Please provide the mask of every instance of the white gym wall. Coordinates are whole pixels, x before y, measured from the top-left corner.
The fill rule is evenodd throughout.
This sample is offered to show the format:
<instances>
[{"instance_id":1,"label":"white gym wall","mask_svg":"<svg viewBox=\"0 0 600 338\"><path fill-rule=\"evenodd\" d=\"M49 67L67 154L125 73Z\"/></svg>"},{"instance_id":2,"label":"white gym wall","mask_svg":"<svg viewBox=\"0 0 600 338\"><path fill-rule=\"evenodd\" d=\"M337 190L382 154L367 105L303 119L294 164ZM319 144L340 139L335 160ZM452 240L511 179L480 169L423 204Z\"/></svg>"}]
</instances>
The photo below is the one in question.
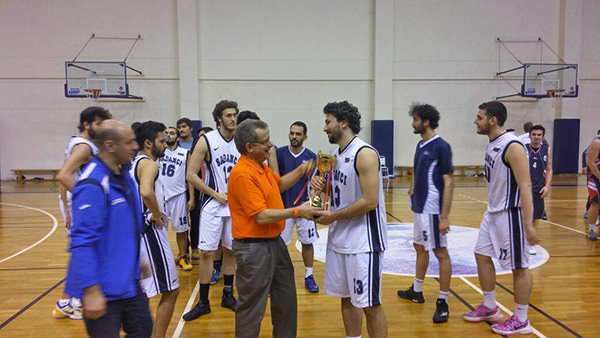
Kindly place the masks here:
<instances>
[{"instance_id":1,"label":"white gym wall","mask_svg":"<svg viewBox=\"0 0 600 338\"><path fill-rule=\"evenodd\" d=\"M322 130L323 122L322 108L327 102L347 99L358 107L363 117L363 130L360 135L370 142L370 120L375 119L395 119L395 165L410 165L418 137L412 134L407 110L412 100L436 105L442 116L439 132L453 147L455 164L477 164L482 162L486 139L476 135L472 122L479 104L496 96L512 93L512 88L493 76L498 70L498 47L495 37L541 37L568 62L579 64L580 98L563 100L562 109L552 107L550 100L528 103L510 103L507 126L521 131L521 125L528 120L545 124L550 141L554 116L581 118L581 153L600 126L598 116L600 81L600 2L589 0L455 1L433 0L246 0L110 1L72 0L36 1L0 0L0 124L5 135L0 145L0 171L2 179L13 179L12 168L59 168L69 136L77 133L78 113L88 105L98 104L110 109L115 117L128 123L153 119L172 125L182 116L203 120L204 124L215 127L210 113L216 102L224 98L236 100L241 108L257 112L271 127L272 138L277 145L287 144L288 126L295 120L305 121L309 129L308 147L314 150L332 150ZM129 78L131 93L145 97L145 102L96 102L85 99L64 98L64 62L75 56L92 33L117 36L141 34L143 38L136 46L128 60L129 65L144 72L144 78ZM101 40L90 43L78 60L122 61L130 46L129 42Z\"/></svg>"}]
</instances>

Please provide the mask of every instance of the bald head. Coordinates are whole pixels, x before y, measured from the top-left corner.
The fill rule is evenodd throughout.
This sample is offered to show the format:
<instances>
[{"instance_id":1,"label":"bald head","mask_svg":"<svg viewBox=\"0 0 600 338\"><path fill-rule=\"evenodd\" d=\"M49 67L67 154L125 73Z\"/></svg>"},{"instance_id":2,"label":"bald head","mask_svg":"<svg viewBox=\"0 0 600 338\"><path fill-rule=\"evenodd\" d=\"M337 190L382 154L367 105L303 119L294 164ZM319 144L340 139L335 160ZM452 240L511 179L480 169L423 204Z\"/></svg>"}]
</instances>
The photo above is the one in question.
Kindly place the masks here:
<instances>
[{"instance_id":1,"label":"bald head","mask_svg":"<svg viewBox=\"0 0 600 338\"><path fill-rule=\"evenodd\" d=\"M129 162L131 160L138 148L134 133L130 126L120 121L110 119L101 122L96 129L96 142L100 151L99 155L103 160L112 162L119 165Z\"/></svg>"},{"instance_id":2,"label":"bald head","mask_svg":"<svg viewBox=\"0 0 600 338\"><path fill-rule=\"evenodd\" d=\"M110 119L101 122L95 130L96 134L96 141L99 147L103 147L106 141L118 142L122 139L123 135L126 131L131 130L131 127L120 121Z\"/></svg>"}]
</instances>

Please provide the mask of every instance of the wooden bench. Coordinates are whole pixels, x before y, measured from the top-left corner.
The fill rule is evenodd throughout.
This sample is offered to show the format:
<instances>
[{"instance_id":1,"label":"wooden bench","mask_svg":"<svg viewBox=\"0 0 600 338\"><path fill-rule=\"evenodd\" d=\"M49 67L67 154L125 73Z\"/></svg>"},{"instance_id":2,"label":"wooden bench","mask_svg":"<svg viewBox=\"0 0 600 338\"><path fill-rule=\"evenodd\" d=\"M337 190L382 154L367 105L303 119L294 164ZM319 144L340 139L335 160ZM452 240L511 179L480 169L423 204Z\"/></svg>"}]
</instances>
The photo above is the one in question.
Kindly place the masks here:
<instances>
[{"instance_id":1,"label":"wooden bench","mask_svg":"<svg viewBox=\"0 0 600 338\"><path fill-rule=\"evenodd\" d=\"M26 180L33 180L31 179L25 179L23 175L24 174L34 174L32 173L41 174L49 174L53 175L51 180L56 181L57 179L56 177L59 170L60 169L13 169L10 171L12 171L16 174L17 178L17 182L21 183L25 181Z\"/></svg>"},{"instance_id":2,"label":"wooden bench","mask_svg":"<svg viewBox=\"0 0 600 338\"><path fill-rule=\"evenodd\" d=\"M479 175L482 171L483 165L454 165L454 176L466 176L467 171L472 170L474 175ZM413 167L411 166L397 166L393 168L398 175L399 176L408 176L412 175Z\"/></svg>"}]
</instances>

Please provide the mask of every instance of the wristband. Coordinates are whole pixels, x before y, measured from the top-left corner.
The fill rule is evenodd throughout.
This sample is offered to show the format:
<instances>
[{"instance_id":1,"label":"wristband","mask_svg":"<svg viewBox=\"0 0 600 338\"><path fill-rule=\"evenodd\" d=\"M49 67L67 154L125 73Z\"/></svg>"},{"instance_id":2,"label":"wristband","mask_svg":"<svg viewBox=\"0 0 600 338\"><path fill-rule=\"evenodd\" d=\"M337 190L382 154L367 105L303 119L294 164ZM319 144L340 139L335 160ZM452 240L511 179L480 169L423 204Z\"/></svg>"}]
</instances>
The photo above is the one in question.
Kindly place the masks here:
<instances>
[{"instance_id":1,"label":"wristband","mask_svg":"<svg viewBox=\"0 0 600 338\"><path fill-rule=\"evenodd\" d=\"M298 209L296 207L292 208L293 210L293 217L298 217L299 215Z\"/></svg>"}]
</instances>

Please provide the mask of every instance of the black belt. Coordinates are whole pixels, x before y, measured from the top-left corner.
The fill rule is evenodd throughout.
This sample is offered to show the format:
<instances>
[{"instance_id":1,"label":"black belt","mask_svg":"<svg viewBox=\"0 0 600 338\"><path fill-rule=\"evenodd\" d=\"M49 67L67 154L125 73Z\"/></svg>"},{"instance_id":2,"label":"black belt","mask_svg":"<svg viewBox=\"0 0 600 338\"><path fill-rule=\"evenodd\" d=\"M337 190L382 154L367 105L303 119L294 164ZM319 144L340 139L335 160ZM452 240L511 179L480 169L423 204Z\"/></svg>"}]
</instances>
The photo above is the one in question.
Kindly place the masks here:
<instances>
[{"instance_id":1,"label":"black belt","mask_svg":"<svg viewBox=\"0 0 600 338\"><path fill-rule=\"evenodd\" d=\"M236 241L244 243L253 243L264 242L268 242L276 240L280 238L280 236L275 236L277 237L269 238L251 238L233 239Z\"/></svg>"}]
</instances>

